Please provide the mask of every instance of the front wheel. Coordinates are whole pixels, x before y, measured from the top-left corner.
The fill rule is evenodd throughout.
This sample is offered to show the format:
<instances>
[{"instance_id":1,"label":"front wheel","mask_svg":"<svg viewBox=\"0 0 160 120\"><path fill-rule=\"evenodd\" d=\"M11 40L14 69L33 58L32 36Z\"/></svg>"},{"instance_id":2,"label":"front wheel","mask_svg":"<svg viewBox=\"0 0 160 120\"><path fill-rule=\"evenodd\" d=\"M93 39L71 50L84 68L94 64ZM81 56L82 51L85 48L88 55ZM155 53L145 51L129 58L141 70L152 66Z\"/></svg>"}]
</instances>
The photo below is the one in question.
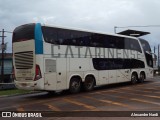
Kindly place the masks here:
<instances>
[{"instance_id":1,"label":"front wheel","mask_svg":"<svg viewBox=\"0 0 160 120\"><path fill-rule=\"evenodd\" d=\"M131 76L131 84L136 84L138 80L137 74L135 73L134 72Z\"/></svg>"},{"instance_id":2,"label":"front wheel","mask_svg":"<svg viewBox=\"0 0 160 120\"><path fill-rule=\"evenodd\" d=\"M72 93L76 93L80 92L81 86L81 81L77 78L72 78L70 82L69 92L70 91Z\"/></svg>"},{"instance_id":3,"label":"front wheel","mask_svg":"<svg viewBox=\"0 0 160 120\"><path fill-rule=\"evenodd\" d=\"M145 78L144 72L143 74L142 72L140 75L140 79L138 81L139 83L143 83Z\"/></svg>"}]
</instances>

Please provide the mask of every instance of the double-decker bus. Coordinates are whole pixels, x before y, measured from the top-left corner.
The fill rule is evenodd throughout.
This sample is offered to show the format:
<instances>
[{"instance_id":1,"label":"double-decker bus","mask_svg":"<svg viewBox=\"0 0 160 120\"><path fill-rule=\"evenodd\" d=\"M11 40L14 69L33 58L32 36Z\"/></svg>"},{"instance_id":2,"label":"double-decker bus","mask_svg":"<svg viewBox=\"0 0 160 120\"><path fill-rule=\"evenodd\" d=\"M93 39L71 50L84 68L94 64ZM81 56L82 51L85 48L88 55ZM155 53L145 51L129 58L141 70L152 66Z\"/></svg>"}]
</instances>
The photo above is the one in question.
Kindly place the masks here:
<instances>
[{"instance_id":1,"label":"double-decker bus","mask_svg":"<svg viewBox=\"0 0 160 120\"><path fill-rule=\"evenodd\" d=\"M20 27L15 28L13 35L13 57L14 75L15 73L14 82L18 89L35 90L56 91L69 89L70 93L75 93L79 92L82 88L87 91L91 90L96 86L117 83L130 81L134 84L138 82L143 82L145 79L153 76L153 63L150 45L146 40L136 38L122 35L116 35L97 32L72 29L60 27L55 27L43 24L37 23L32 23L19 26Z\"/></svg>"}]
</instances>

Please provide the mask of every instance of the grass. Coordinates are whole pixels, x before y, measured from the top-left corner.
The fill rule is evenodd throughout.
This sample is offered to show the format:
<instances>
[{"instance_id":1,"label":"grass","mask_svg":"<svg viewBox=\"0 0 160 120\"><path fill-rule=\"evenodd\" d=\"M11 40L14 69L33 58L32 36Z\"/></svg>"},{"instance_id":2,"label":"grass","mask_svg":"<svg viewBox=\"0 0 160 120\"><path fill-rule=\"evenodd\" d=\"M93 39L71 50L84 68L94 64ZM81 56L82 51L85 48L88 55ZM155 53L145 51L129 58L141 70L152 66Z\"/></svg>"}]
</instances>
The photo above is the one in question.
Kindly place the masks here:
<instances>
[{"instance_id":1,"label":"grass","mask_svg":"<svg viewBox=\"0 0 160 120\"><path fill-rule=\"evenodd\" d=\"M25 94L33 92L33 91L26 90L12 89L10 90L0 90L0 96L8 96L12 95Z\"/></svg>"}]
</instances>

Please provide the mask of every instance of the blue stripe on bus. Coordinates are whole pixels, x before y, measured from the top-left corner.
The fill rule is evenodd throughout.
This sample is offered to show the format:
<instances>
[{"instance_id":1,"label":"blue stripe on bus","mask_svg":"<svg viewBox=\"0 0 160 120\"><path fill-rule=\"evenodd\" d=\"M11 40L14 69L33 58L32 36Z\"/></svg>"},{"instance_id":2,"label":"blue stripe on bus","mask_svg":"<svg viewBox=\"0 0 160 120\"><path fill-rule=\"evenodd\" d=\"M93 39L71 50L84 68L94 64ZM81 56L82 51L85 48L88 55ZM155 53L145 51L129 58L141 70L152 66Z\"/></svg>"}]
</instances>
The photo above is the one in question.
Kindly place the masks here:
<instances>
[{"instance_id":1,"label":"blue stripe on bus","mask_svg":"<svg viewBox=\"0 0 160 120\"><path fill-rule=\"evenodd\" d=\"M43 46L42 35L41 24L39 23L37 23L35 27L35 54L43 54Z\"/></svg>"}]
</instances>

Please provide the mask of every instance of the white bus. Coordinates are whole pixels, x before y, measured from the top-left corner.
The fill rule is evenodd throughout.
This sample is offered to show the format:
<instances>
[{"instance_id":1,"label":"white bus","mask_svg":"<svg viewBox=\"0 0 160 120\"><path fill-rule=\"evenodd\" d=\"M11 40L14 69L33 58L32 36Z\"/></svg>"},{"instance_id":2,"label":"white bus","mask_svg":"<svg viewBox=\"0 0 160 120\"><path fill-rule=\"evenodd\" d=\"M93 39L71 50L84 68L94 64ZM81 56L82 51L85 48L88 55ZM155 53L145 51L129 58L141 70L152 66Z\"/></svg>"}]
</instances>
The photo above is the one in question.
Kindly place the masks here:
<instances>
[{"instance_id":1,"label":"white bus","mask_svg":"<svg viewBox=\"0 0 160 120\"><path fill-rule=\"evenodd\" d=\"M147 41L133 37L126 36L122 35L115 35L103 33L80 30L70 29L66 28L49 26L38 23L32 23L19 26L20 27L15 28L13 35L13 62L15 78L14 82L17 88L21 89L32 90L37 90L54 91L65 90L69 89L70 93L75 93L79 92L82 88L87 91L92 90L96 86L117 83L131 81L131 83L143 82L145 79L153 76L153 63L150 46Z\"/></svg>"}]
</instances>

